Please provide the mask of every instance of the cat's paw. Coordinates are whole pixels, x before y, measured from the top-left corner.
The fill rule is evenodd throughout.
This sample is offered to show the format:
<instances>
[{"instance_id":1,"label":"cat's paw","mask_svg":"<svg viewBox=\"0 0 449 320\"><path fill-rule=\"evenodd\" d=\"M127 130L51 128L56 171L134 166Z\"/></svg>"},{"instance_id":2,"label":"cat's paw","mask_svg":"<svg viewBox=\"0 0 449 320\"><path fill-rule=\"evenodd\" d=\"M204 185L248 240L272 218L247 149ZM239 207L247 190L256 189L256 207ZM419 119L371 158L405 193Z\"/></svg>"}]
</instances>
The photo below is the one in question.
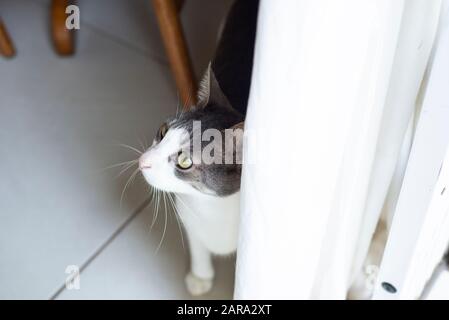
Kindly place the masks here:
<instances>
[{"instance_id":1,"label":"cat's paw","mask_svg":"<svg viewBox=\"0 0 449 320\"><path fill-rule=\"evenodd\" d=\"M213 283L213 279L207 279L199 278L190 272L186 275L185 280L186 286L189 292L192 296L197 296L205 294L211 290Z\"/></svg>"}]
</instances>

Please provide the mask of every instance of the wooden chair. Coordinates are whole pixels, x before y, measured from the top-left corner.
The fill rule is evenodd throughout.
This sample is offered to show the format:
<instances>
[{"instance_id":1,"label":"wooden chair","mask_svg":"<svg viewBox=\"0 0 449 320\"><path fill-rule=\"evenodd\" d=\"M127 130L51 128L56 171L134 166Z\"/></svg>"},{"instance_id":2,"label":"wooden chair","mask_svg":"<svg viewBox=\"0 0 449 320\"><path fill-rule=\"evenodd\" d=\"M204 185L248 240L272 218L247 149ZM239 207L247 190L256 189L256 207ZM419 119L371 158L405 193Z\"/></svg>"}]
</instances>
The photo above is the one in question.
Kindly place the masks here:
<instances>
[{"instance_id":1,"label":"wooden chair","mask_svg":"<svg viewBox=\"0 0 449 320\"><path fill-rule=\"evenodd\" d=\"M67 6L72 2L66 0L52 0L51 7L51 30L53 43L57 53L64 56L74 54L74 39L73 32L67 29L65 25L66 18L67 16L65 11ZM0 54L6 57L11 57L15 55L15 48L5 26L0 19Z\"/></svg>"},{"instance_id":2,"label":"wooden chair","mask_svg":"<svg viewBox=\"0 0 449 320\"><path fill-rule=\"evenodd\" d=\"M0 20L0 54L6 57L11 57L15 55L15 49L11 39L8 33L6 28L1 19Z\"/></svg>"},{"instance_id":3,"label":"wooden chair","mask_svg":"<svg viewBox=\"0 0 449 320\"><path fill-rule=\"evenodd\" d=\"M197 84L194 75L179 15L183 5L184 0L152 0L152 3L168 59L181 101L184 107L187 108L196 102ZM74 52L73 37L73 33L65 28L65 21L66 17L65 8L72 1L66 0L53 0L51 9L52 13L52 33L54 45L57 52L62 55L69 55Z\"/></svg>"},{"instance_id":4,"label":"wooden chair","mask_svg":"<svg viewBox=\"0 0 449 320\"><path fill-rule=\"evenodd\" d=\"M181 101L184 107L187 108L196 102L197 85L193 71L179 15L179 13L182 8L183 0L152 0L154 10L159 26L162 38ZM67 16L65 11L67 6L73 3L73 1L67 0L52 0L51 5L51 32L55 51L59 54L64 56L74 54L74 36L73 32L65 27L65 23ZM0 53L6 56L12 56L15 52L11 39L8 35L5 27L0 21Z\"/></svg>"},{"instance_id":5,"label":"wooden chair","mask_svg":"<svg viewBox=\"0 0 449 320\"><path fill-rule=\"evenodd\" d=\"M65 56L72 55L74 52L74 31L67 29L65 24L67 17L66 11L66 7L73 3L75 1L65 0L52 0L51 5L50 11L51 15L51 31L53 43L56 52L60 55Z\"/></svg>"},{"instance_id":6,"label":"wooden chair","mask_svg":"<svg viewBox=\"0 0 449 320\"><path fill-rule=\"evenodd\" d=\"M193 71L182 27L180 20L179 13L182 8L183 0L152 0L152 2L159 26L162 38L171 69L174 77L181 101L186 109L196 102L197 85Z\"/></svg>"}]
</instances>

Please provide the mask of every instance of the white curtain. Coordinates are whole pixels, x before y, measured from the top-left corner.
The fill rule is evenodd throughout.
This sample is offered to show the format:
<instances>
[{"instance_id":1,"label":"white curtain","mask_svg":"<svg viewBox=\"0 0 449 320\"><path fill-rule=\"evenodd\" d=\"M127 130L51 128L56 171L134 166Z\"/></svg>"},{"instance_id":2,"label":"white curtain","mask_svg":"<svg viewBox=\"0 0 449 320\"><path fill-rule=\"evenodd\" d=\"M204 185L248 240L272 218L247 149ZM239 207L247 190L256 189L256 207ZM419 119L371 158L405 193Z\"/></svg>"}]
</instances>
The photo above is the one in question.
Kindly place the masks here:
<instances>
[{"instance_id":1,"label":"white curtain","mask_svg":"<svg viewBox=\"0 0 449 320\"><path fill-rule=\"evenodd\" d=\"M235 298L240 299L343 299L363 262L390 185L436 34L441 5L441 0L287 0L279 1L261 0L251 92L245 130L246 134L242 183L242 208L236 277Z\"/></svg>"}]
</instances>

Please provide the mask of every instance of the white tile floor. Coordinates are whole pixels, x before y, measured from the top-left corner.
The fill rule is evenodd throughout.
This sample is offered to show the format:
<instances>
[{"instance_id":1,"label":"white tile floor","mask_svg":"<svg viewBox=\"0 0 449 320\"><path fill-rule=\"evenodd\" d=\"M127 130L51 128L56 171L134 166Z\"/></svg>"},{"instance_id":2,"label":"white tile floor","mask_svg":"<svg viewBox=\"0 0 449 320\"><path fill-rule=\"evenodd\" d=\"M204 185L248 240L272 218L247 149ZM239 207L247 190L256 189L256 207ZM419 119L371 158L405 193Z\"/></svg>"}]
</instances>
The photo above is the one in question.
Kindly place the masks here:
<instances>
[{"instance_id":1,"label":"white tile floor","mask_svg":"<svg viewBox=\"0 0 449 320\"><path fill-rule=\"evenodd\" d=\"M0 298L72 299L133 298L139 299L162 298L190 298L184 288L183 276L187 268L188 256L182 246L177 225L172 212L163 244L157 255L155 250L162 236L163 222L161 214L154 230L150 233L152 209L137 210L149 195L140 178L132 185L121 207L120 196L126 177L114 179L117 171L102 171L105 166L136 157L133 153L116 146L118 142L137 145L139 136L150 139L163 119L176 109L177 97L148 0L80 0L81 30L77 32L77 54L70 58L60 58L53 53L48 33L48 0L5 0L0 2L1 16L14 39L18 54L13 60L0 59L0 177ZM186 0L183 19L197 74L201 73L213 51L218 25L230 1ZM232 298L233 259L217 261L217 282L213 292L204 298ZM81 275L81 290L64 290L65 270L67 265L77 265L83 268Z\"/></svg>"}]
</instances>

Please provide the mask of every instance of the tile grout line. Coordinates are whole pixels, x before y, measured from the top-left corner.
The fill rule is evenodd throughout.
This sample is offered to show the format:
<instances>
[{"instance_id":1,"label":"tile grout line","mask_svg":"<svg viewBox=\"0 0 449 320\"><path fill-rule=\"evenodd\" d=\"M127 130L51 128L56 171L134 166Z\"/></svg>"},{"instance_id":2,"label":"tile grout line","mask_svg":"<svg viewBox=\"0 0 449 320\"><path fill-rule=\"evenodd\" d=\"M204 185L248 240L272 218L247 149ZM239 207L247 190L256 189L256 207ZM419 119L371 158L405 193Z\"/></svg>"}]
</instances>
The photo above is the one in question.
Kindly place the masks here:
<instances>
[{"instance_id":1,"label":"tile grout line","mask_svg":"<svg viewBox=\"0 0 449 320\"><path fill-rule=\"evenodd\" d=\"M93 254L82 264L79 270L80 274L93 262L95 258L97 258L113 241L134 219L138 214L142 212L148 206L151 201L151 198L147 198L142 204L138 206L126 220L110 235L103 244L101 244L99 248L95 250ZM65 290L65 283L64 283L50 296L49 300L53 300L57 299L60 294Z\"/></svg>"},{"instance_id":2,"label":"tile grout line","mask_svg":"<svg viewBox=\"0 0 449 320\"><path fill-rule=\"evenodd\" d=\"M157 63L164 67L168 67L168 62L164 58L136 46L131 43L124 40L100 28L95 26L88 22L84 21L83 24L89 29L100 36L106 37L107 38L128 49L134 51L139 54L146 58L149 58L153 60Z\"/></svg>"},{"instance_id":3,"label":"tile grout line","mask_svg":"<svg viewBox=\"0 0 449 320\"><path fill-rule=\"evenodd\" d=\"M88 22L83 21L84 25L93 32L99 35L109 39L118 44L147 58L149 58L163 67L168 67L168 62L161 57L144 50L102 29L95 26ZM146 208L151 201L149 197L140 205L136 209L105 241L99 248L95 250L93 254L84 262L80 268L80 274L93 262L134 219L134 218ZM65 284L63 284L50 296L49 300L56 300L65 289ZM41 6L45 4L40 1Z\"/></svg>"}]
</instances>

